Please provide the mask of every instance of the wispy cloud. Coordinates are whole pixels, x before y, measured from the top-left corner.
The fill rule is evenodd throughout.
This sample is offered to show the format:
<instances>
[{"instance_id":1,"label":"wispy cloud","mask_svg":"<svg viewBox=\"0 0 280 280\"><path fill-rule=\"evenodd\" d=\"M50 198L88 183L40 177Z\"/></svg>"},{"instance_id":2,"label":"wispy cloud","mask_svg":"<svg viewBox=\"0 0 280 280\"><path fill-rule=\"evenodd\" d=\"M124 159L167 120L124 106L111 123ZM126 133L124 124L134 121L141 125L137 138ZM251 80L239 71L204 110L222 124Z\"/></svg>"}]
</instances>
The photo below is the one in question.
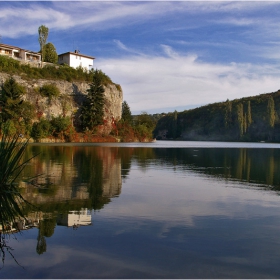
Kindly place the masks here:
<instances>
[{"instance_id":1,"label":"wispy cloud","mask_svg":"<svg viewBox=\"0 0 280 280\"><path fill-rule=\"evenodd\" d=\"M242 63L218 64L202 62L194 55L181 55L171 56L168 54L165 56L160 56L142 57L132 56L116 59L101 59L96 63L96 67L103 70L117 83L121 84L124 92L124 98L130 106L133 113L140 113L141 111L156 112L160 112L161 108L180 107L188 107L223 101L227 99L232 99L255 95L267 92L271 92L277 90L279 86L278 78L280 74L280 70L277 66L248 64ZM167 49L172 53L172 48Z\"/></svg>"}]
</instances>

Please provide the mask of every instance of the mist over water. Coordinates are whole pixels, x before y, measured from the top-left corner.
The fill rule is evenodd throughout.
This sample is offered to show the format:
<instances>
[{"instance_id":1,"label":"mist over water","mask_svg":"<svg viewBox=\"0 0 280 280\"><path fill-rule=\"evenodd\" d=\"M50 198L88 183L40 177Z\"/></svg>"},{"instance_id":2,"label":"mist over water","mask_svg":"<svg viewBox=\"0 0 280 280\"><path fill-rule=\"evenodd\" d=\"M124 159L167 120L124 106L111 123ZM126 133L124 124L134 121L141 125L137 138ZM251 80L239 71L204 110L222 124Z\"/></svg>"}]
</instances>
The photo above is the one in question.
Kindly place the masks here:
<instances>
[{"instance_id":1,"label":"mist over water","mask_svg":"<svg viewBox=\"0 0 280 280\"><path fill-rule=\"evenodd\" d=\"M26 206L25 213L28 219L37 221L37 225L23 229L20 234L15 232L16 239L10 238L9 243L17 260L25 269L16 264L12 257L6 256L4 268L0 272L2 278L184 278L279 278L280 236L280 145L263 143L231 143L158 141L153 143L105 144L88 144L30 145L26 152L26 158L39 153L26 167L19 181L23 196L37 208ZM43 174L33 179L32 185L26 183L24 179L37 174Z\"/></svg>"}]
</instances>

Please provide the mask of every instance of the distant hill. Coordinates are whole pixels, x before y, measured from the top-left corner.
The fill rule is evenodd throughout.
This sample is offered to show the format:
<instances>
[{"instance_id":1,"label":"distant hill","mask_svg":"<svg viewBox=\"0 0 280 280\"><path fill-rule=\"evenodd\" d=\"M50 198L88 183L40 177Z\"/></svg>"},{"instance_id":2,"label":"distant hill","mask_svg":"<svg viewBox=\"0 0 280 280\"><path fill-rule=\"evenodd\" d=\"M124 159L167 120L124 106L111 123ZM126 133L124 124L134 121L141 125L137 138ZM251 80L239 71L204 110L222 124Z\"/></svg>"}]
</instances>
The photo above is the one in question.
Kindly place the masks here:
<instances>
[{"instance_id":1,"label":"distant hill","mask_svg":"<svg viewBox=\"0 0 280 280\"><path fill-rule=\"evenodd\" d=\"M175 139L199 141L207 140L208 141L259 141L280 142L280 89L276 92L263 94L257 96L249 97L211 104L194 109L178 112L169 113L158 120L154 133L154 137L158 139Z\"/></svg>"}]
</instances>

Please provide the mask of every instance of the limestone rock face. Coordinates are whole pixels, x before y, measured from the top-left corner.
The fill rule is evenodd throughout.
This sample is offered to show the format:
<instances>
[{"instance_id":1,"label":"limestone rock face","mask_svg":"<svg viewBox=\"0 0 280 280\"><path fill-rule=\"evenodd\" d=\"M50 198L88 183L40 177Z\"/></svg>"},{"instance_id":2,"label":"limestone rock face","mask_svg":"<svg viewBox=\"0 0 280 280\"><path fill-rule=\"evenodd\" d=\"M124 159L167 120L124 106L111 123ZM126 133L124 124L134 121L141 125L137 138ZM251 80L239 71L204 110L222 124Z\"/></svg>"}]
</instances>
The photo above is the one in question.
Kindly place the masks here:
<instances>
[{"instance_id":1,"label":"limestone rock face","mask_svg":"<svg viewBox=\"0 0 280 280\"><path fill-rule=\"evenodd\" d=\"M59 80L33 79L25 79L19 76L14 75L13 78L20 84L26 88L26 95L22 98L27 101L28 101L35 106L38 118L39 115L49 119L60 116L67 116L71 117L75 126L79 126L80 120L79 122L80 109L85 99L89 87L89 83L85 82L71 82ZM104 125L99 127L99 132L107 136L111 131L114 125L121 117L122 110L123 94L121 88L114 84L110 84L104 87L105 91L104 94L105 98L104 113ZM41 96L37 90L45 84L52 84L56 85L60 92L60 96L51 98ZM0 85L1 85L11 76L5 73L0 73Z\"/></svg>"}]
</instances>

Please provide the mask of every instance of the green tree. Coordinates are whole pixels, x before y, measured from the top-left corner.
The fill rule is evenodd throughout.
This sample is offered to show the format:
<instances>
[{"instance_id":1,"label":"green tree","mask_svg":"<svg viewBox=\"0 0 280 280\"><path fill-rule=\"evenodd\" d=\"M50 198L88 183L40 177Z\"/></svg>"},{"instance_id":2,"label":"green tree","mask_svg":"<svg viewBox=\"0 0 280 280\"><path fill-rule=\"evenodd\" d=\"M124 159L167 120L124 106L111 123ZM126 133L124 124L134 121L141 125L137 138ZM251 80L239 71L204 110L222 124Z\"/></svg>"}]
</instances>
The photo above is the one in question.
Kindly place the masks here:
<instances>
[{"instance_id":1,"label":"green tree","mask_svg":"<svg viewBox=\"0 0 280 280\"><path fill-rule=\"evenodd\" d=\"M238 122L240 137L242 137L244 133L244 121L243 108L243 104L241 103L240 102L237 106L237 114Z\"/></svg>"},{"instance_id":2,"label":"green tree","mask_svg":"<svg viewBox=\"0 0 280 280\"><path fill-rule=\"evenodd\" d=\"M135 120L135 130L139 137L148 138L153 138L153 137L152 133L155 127L156 123L154 119L149 115L146 112L142 112L142 114L137 116Z\"/></svg>"},{"instance_id":3,"label":"green tree","mask_svg":"<svg viewBox=\"0 0 280 280\"><path fill-rule=\"evenodd\" d=\"M127 102L125 100L122 104L122 115L121 119L125 122L131 125L133 124L133 120L130 108Z\"/></svg>"},{"instance_id":4,"label":"green tree","mask_svg":"<svg viewBox=\"0 0 280 280\"><path fill-rule=\"evenodd\" d=\"M57 54L56 49L53 44L49 42L50 43L47 43L44 47L44 56L45 54L44 61L46 62L53 63L57 63L58 59L58 55Z\"/></svg>"},{"instance_id":5,"label":"green tree","mask_svg":"<svg viewBox=\"0 0 280 280\"><path fill-rule=\"evenodd\" d=\"M59 116L57 117L52 119L50 123L51 123L53 130L52 134L56 137L59 136L63 137L63 136L68 128L71 126L71 121L70 117L65 117Z\"/></svg>"},{"instance_id":6,"label":"green tree","mask_svg":"<svg viewBox=\"0 0 280 280\"><path fill-rule=\"evenodd\" d=\"M232 102L227 99L226 103L225 114L225 127L227 128L231 127L232 121Z\"/></svg>"},{"instance_id":7,"label":"green tree","mask_svg":"<svg viewBox=\"0 0 280 280\"><path fill-rule=\"evenodd\" d=\"M268 99L267 111L268 119L269 126L273 128L274 127L276 115L275 114L275 107L274 100L272 96L271 95Z\"/></svg>"},{"instance_id":8,"label":"green tree","mask_svg":"<svg viewBox=\"0 0 280 280\"><path fill-rule=\"evenodd\" d=\"M88 130L92 130L97 126L103 124L104 112L103 108L104 108L105 99L104 96L104 90L102 82L103 73L99 70L95 70L93 74L93 79L89 89L87 90L88 94L86 98L86 100L81 108L81 121L83 130L90 129Z\"/></svg>"},{"instance_id":9,"label":"green tree","mask_svg":"<svg viewBox=\"0 0 280 280\"><path fill-rule=\"evenodd\" d=\"M172 138L176 139L177 137L177 124L178 114L176 110L175 110L173 114L172 127L171 125L172 134L171 132Z\"/></svg>"},{"instance_id":10,"label":"green tree","mask_svg":"<svg viewBox=\"0 0 280 280\"><path fill-rule=\"evenodd\" d=\"M46 137L50 136L52 128L51 124L48 120L44 119L41 119L40 122L37 122L33 123L32 129L31 132L31 137L35 139L36 140L38 140L42 138L46 138Z\"/></svg>"},{"instance_id":11,"label":"green tree","mask_svg":"<svg viewBox=\"0 0 280 280\"><path fill-rule=\"evenodd\" d=\"M251 109L251 105L250 101L248 101L247 112L247 127L249 127L252 123L252 116Z\"/></svg>"},{"instance_id":12,"label":"green tree","mask_svg":"<svg viewBox=\"0 0 280 280\"><path fill-rule=\"evenodd\" d=\"M25 95L25 88L17 83L13 77L11 77L5 81L1 88L0 95L1 118L1 121L4 122L10 119L14 120L20 117L21 113L21 107L20 105L24 102L21 98L24 93Z\"/></svg>"},{"instance_id":13,"label":"green tree","mask_svg":"<svg viewBox=\"0 0 280 280\"><path fill-rule=\"evenodd\" d=\"M38 29L39 36L38 40L40 45L40 49L42 52L42 62L46 60L44 60L45 58L45 48L44 48L46 44L48 36L49 31L48 27L47 27L43 25L41 25Z\"/></svg>"}]
</instances>

